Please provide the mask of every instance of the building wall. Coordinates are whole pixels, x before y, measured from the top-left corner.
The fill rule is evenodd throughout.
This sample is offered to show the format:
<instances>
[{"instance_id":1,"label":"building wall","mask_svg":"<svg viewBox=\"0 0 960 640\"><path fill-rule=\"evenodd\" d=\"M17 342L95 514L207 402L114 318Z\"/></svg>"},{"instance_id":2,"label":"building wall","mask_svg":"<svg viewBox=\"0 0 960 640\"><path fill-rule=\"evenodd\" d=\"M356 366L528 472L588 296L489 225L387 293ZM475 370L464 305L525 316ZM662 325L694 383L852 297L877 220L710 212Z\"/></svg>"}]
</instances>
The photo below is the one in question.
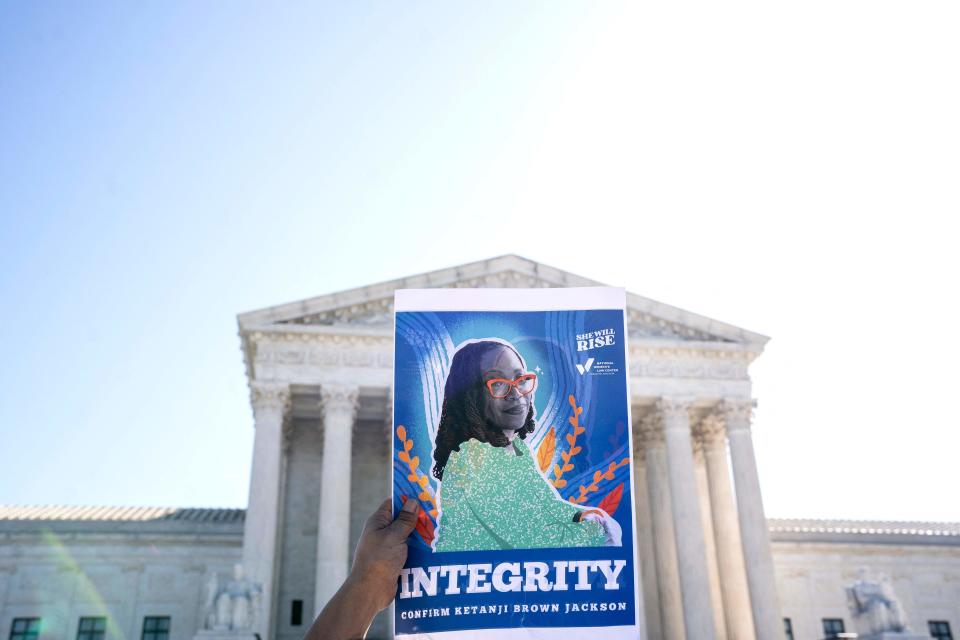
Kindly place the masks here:
<instances>
[{"instance_id":1,"label":"building wall","mask_svg":"<svg viewBox=\"0 0 960 640\"><path fill-rule=\"evenodd\" d=\"M44 640L68 640L76 637L80 616L107 616L109 621L107 638L140 639L144 616L170 616L172 640L190 640L201 624L205 589L213 573L228 575L241 556L242 526L219 532L200 534L184 532L142 531L127 526L97 527L97 531L65 531L56 526L45 527L47 531L38 531L43 524L31 523L33 530L0 531L0 635L8 638L14 617L42 617Z\"/></svg>"},{"instance_id":2,"label":"building wall","mask_svg":"<svg viewBox=\"0 0 960 640\"><path fill-rule=\"evenodd\" d=\"M842 542L773 541L773 553L783 617L791 618L796 640L812 640L822 638L822 618L842 618L847 631L856 631L847 608L845 588L857 580L859 570L864 567L872 571L885 573L891 580L896 594L904 608L913 631L927 633L929 620L947 620L955 637L960 637L960 546L950 545L872 542L868 534Z\"/></svg>"},{"instance_id":3,"label":"building wall","mask_svg":"<svg viewBox=\"0 0 960 640\"><path fill-rule=\"evenodd\" d=\"M171 616L171 639L190 640L202 625L202 609L206 586L214 572L227 576L240 557L243 523L224 525L205 523L49 523L24 521L0 524L0 638L8 637L14 617L43 617L45 627L42 640L75 639L80 616L107 616L111 621L108 638L140 639L144 616ZM882 536L850 535L824 540L811 535L794 535L790 540L774 533L773 551L783 616L791 618L796 640L822 639L822 618L843 618L848 631L855 630L847 609L844 587L854 582L861 567L888 574L915 631L926 632L928 620L947 620L956 638L960 635L960 543L955 539L928 542L929 536L901 536L896 540L878 541ZM302 638L311 621L317 509L315 503L319 431L312 427L293 436L288 476L282 593L279 605L278 638ZM359 524L388 490L385 461L389 454L375 431L379 424L362 424L357 432L352 497L356 503L351 532L359 536ZM304 625L288 627L292 596L304 600ZM384 614L374 623L369 638L389 638L389 615Z\"/></svg>"}]
</instances>

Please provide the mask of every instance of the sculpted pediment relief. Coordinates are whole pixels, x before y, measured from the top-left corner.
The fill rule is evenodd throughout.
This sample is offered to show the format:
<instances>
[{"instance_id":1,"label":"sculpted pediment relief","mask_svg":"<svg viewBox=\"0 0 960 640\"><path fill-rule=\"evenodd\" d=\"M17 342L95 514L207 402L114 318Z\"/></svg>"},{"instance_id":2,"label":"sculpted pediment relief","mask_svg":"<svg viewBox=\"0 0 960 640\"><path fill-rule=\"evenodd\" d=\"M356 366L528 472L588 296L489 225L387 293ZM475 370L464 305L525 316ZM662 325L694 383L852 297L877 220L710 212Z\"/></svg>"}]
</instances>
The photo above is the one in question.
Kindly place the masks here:
<instances>
[{"instance_id":1,"label":"sculpted pediment relief","mask_svg":"<svg viewBox=\"0 0 960 640\"><path fill-rule=\"evenodd\" d=\"M313 326L392 327L393 322L393 298L382 298L361 304L331 309L301 316L280 322L279 324L287 324ZM714 342L731 342L731 340L673 321L667 320L637 309L628 308L628 326L631 338L662 338L674 340ZM541 281L537 283L520 280L509 280L516 288L536 286L552 286ZM484 286L480 284L458 284L459 287L471 287ZM497 286L504 287L504 280L497 280Z\"/></svg>"},{"instance_id":2,"label":"sculpted pediment relief","mask_svg":"<svg viewBox=\"0 0 960 640\"><path fill-rule=\"evenodd\" d=\"M603 284L516 256L510 255L319 297L239 315L241 330L286 326L311 327L344 327L388 330L393 324L393 291L400 288L529 288L597 286ZM631 338L640 339L650 338L667 340L748 344L762 347L766 337L674 307L628 293L628 325Z\"/></svg>"},{"instance_id":3,"label":"sculpted pediment relief","mask_svg":"<svg viewBox=\"0 0 960 640\"><path fill-rule=\"evenodd\" d=\"M362 326L366 327L387 326L393 326L393 298L383 298L369 302L326 310L283 321L278 324L288 324L322 326Z\"/></svg>"},{"instance_id":4,"label":"sculpted pediment relief","mask_svg":"<svg viewBox=\"0 0 960 640\"><path fill-rule=\"evenodd\" d=\"M675 340L715 342L731 342L731 340L699 330L681 323L666 320L628 306L627 317L628 330L631 338L666 338Z\"/></svg>"},{"instance_id":5,"label":"sculpted pediment relief","mask_svg":"<svg viewBox=\"0 0 960 640\"><path fill-rule=\"evenodd\" d=\"M391 295L362 303L319 311L283 321L279 324L317 325L322 326L362 326L369 327L393 325L393 297ZM443 285L452 288L543 288L557 285L546 280L525 274L511 271L484 275L465 279Z\"/></svg>"}]
</instances>

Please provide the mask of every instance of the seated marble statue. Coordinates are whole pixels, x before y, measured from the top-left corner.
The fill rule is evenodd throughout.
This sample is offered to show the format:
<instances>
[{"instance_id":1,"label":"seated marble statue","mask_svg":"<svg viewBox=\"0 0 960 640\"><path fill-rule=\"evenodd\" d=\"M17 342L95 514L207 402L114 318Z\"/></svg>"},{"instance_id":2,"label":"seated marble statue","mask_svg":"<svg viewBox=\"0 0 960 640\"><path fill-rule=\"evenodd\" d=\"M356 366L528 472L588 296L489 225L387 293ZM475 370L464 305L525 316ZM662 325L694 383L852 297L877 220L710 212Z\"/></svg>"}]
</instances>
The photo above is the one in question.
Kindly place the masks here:
<instances>
[{"instance_id":1,"label":"seated marble statue","mask_svg":"<svg viewBox=\"0 0 960 640\"><path fill-rule=\"evenodd\" d=\"M860 569L857 581L846 589L848 606L860 637L869 638L887 632L908 632L907 620L902 607L893 590L892 585L886 575L880 574L880 580L870 580L868 569Z\"/></svg>"},{"instance_id":2,"label":"seated marble statue","mask_svg":"<svg viewBox=\"0 0 960 640\"><path fill-rule=\"evenodd\" d=\"M261 590L259 586L244 576L242 564L235 564L232 579L222 584L217 574L213 574L208 584L208 590L205 608L205 625L207 629L220 631L233 630L250 630L255 627L260 608Z\"/></svg>"}]
</instances>

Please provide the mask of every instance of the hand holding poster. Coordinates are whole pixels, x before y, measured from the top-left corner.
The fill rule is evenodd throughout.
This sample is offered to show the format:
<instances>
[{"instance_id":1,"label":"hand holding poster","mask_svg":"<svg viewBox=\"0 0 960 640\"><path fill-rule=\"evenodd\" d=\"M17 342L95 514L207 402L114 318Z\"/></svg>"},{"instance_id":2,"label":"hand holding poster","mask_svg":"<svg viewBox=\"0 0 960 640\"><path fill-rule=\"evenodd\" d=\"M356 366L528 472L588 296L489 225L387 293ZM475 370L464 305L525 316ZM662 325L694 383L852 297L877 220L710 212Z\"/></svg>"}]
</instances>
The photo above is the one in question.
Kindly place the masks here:
<instances>
[{"instance_id":1,"label":"hand holding poster","mask_svg":"<svg viewBox=\"0 0 960 640\"><path fill-rule=\"evenodd\" d=\"M393 487L394 512L408 500L420 501L420 519L408 543L408 559L399 581L394 623L396 636L427 638L557 638L558 628L576 629L576 638L639 638L636 577L624 290L604 288L517 290L479 289L400 290L396 292Z\"/></svg>"}]
</instances>

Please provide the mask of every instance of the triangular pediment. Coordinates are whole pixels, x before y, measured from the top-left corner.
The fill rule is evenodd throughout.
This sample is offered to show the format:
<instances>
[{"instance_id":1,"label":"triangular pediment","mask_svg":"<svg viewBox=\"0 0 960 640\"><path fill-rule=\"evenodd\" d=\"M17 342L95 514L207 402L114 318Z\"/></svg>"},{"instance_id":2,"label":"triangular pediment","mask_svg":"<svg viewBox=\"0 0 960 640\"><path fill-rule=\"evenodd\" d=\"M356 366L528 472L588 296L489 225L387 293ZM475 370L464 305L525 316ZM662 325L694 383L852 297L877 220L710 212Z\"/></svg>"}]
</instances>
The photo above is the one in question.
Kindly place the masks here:
<instances>
[{"instance_id":1,"label":"triangular pediment","mask_svg":"<svg viewBox=\"0 0 960 640\"><path fill-rule=\"evenodd\" d=\"M312 298L238 315L241 331L279 329L293 325L299 328L322 327L382 328L386 330L392 327L393 299L395 289L456 287L473 288L527 288L604 286L598 282L514 255L508 255ZM718 342L736 343L760 347L768 340L764 336L628 292L628 325L632 337L647 337L685 341Z\"/></svg>"}]
</instances>

